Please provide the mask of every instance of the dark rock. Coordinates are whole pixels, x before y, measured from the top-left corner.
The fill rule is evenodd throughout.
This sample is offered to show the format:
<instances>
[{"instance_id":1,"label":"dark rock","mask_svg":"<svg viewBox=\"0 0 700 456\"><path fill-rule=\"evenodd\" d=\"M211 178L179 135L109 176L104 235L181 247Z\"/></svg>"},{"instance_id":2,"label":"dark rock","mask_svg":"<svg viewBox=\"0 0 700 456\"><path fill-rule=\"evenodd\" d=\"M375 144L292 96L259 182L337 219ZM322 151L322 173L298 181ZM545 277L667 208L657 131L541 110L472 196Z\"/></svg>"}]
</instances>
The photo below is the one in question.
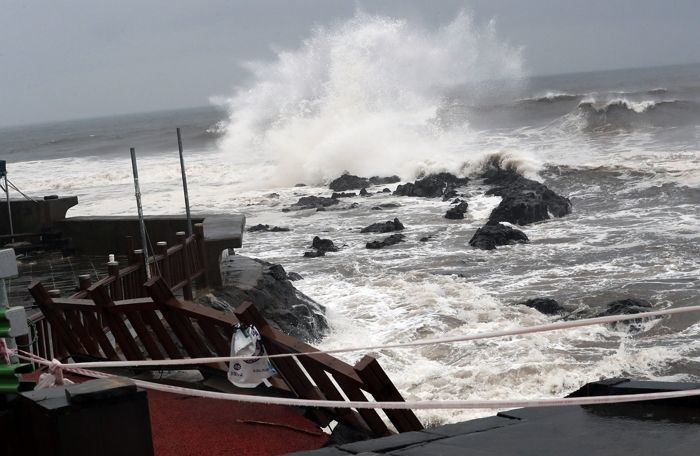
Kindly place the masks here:
<instances>
[{"instance_id":1,"label":"dark rock","mask_svg":"<svg viewBox=\"0 0 700 456\"><path fill-rule=\"evenodd\" d=\"M455 198L450 204L458 204L462 202L463 200L459 198Z\"/></svg>"},{"instance_id":2,"label":"dark rock","mask_svg":"<svg viewBox=\"0 0 700 456\"><path fill-rule=\"evenodd\" d=\"M565 310L556 300L549 298L533 298L521 303L523 305L533 308L542 313L548 315L556 315L564 313Z\"/></svg>"},{"instance_id":3,"label":"dark rock","mask_svg":"<svg viewBox=\"0 0 700 456\"><path fill-rule=\"evenodd\" d=\"M251 301L271 325L292 336L310 342L318 342L329 328L324 314L325 308L296 289L289 280L289 276L282 266L239 255L231 255L222 261L223 287L198 300L200 303L228 311L247 301Z\"/></svg>"},{"instance_id":4,"label":"dark rock","mask_svg":"<svg viewBox=\"0 0 700 456\"><path fill-rule=\"evenodd\" d=\"M524 177L513 168L503 168L502 161L498 156L489 161L483 174L486 184L494 186L485 194L501 196L503 201L490 213L489 223L495 223L504 221L515 224L524 225L549 219L551 214L556 217L562 217L570 213L572 208L570 200L557 194L541 183Z\"/></svg>"},{"instance_id":5,"label":"dark rock","mask_svg":"<svg viewBox=\"0 0 700 456\"><path fill-rule=\"evenodd\" d=\"M329 187L336 192L340 192L353 189L360 189L366 187L370 185L369 179L352 175L347 173L334 180L329 184Z\"/></svg>"},{"instance_id":6,"label":"dark rock","mask_svg":"<svg viewBox=\"0 0 700 456\"><path fill-rule=\"evenodd\" d=\"M396 217L393 221L389 221L381 223L376 223L366 227L361 230L361 233L383 233L402 230L405 228L403 224Z\"/></svg>"},{"instance_id":7,"label":"dark rock","mask_svg":"<svg viewBox=\"0 0 700 456\"><path fill-rule=\"evenodd\" d=\"M349 207L350 209L354 209L359 207L360 206L359 203L352 203Z\"/></svg>"},{"instance_id":8,"label":"dark rock","mask_svg":"<svg viewBox=\"0 0 700 456\"><path fill-rule=\"evenodd\" d=\"M291 209L299 210L317 208L315 209L323 208L338 204L338 200L333 198L322 197L314 196L306 196L300 198L297 202L292 205Z\"/></svg>"},{"instance_id":9,"label":"dark rock","mask_svg":"<svg viewBox=\"0 0 700 456\"><path fill-rule=\"evenodd\" d=\"M378 211L384 210L380 207L376 206L374 207L372 207L371 210L380 210Z\"/></svg>"},{"instance_id":10,"label":"dark rock","mask_svg":"<svg viewBox=\"0 0 700 456\"><path fill-rule=\"evenodd\" d=\"M389 188L385 188L380 192L383 193L391 193L391 190Z\"/></svg>"},{"instance_id":11,"label":"dark rock","mask_svg":"<svg viewBox=\"0 0 700 456\"><path fill-rule=\"evenodd\" d=\"M329 252L335 252L339 250L334 244L332 240L328 239L322 239L317 236L313 239L311 247L318 251Z\"/></svg>"},{"instance_id":12,"label":"dark rock","mask_svg":"<svg viewBox=\"0 0 700 456\"><path fill-rule=\"evenodd\" d=\"M326 211L326 207L317 207L316 210L316 212Z\"/></svg>"},{"instance_id":13,"label":"dark rock","mask_svg":"<svg viewBox=\"0 0 700 456\"><path fill-rule=\"evenodd\" d=\"M359 193L360 196L365 196L363 197L371 196L366 189L367 188L362 188Z\"/></svg>"},{"instance_id":14,"label":"dark rock","mask_svg":"<svg viewBox=\"0 0 700 456\"><path fill-rule=\"evenodd\" d=\"M521 231L502 224L488 224L479 228L469 242L469 246L485 250L490 250L494 249L498 246L507 245L515 243L526 243L530 241L525 234Z\"/></svg>"},{"instance_id":15,"label":"dark rock","mask_svg":"<svg viewBox=\"0 0 700 456\"><path fill-rule=\"evenodd\" d=\"M429 175L412 183L407 183L403 185L399 185L393 195L402 196L433 197L439 197L444 195L446 188L452 190L457 186L465 185L468 181L468 178L459 178L449 173L438 173Z\"/></svg>"},{"instance_id":16,"label":"dark rock","mask_svg":"<svg viewBox=\"0 0 700 456\"><path fill-rule=\"evenodd\" d=\"M296 184L293 186L299 188L302 187L306 187L306 184L300 183Z\"/></svg>"},{"instance_id":17,"label":"dark rock","mask_svg":"<svg viewBox=\"0 0 700 456\"><path fill-rule=\"evenodd\" d=\"M434 236L424 236L426 237L422 237L418 240L421 242L427 242Z\"/></svg>"},{"instance_id":18,"label":"dark rock","mask_svg":"<svg viewBox=\"0 0 700 456\"><path fill-rule=\"evenodd\" d=\"M308 252L304 252L303 256L309 258L313 258L325 256L325 251L306 251Z\"/></svg>"},{"instance_id":19,"label":"dark rock","mask_svg":"<svg viewBox=\"0 0 700 456\"><path fill-rule=\"evenodd\" d=\"M264 224L259 224L254 226L249 227L247 231L250 232L287 232L291 229L284 227L280 227L276 226L270 227L270 225Z\"/></svg>"},{"instance_id":20,"label":"dark rock","mask_svg":"<svg viewBox=\"0 0 700 456\"><path fill-rule=\"evenodd\" d=\"M281 196L277 193L271 193L266 195L265 196L265 197L275 199L277 199Z\"/></svg>"},{"instance_id":21,"label":"dark rock","mask_svg":"<svg viewBox=\"0 0 700 456\"><path fill-rule=\"evenodd\" d=\"M366 246L367 249L380 249L384 247L390 246L404 241L405 237L403 234L394 234L380 241L372 241L367 243Z\"/></svg>"},{"instance_id":22,"label":"dark rock","mask_svg":"<svg viewBox=\"0 0 700 456\"><path fill-rule=\"evenodd\" d=\"M596 314L594 317L601 317L614 315L635 314L652 311L653 309L651 303L645 300L630 298L611 302L607 304L607 308L603 311ZM649 319L640 318L638 319L628 320L619 322L615 322L610 325L615 329L617 329L619 325L632 332L641 331L642 329L641 324Z\"/></svg>"},{"instance_id":23,"label":"dark rock","mask_svg":"<svg viewBox=\"0 0 700 456\"><path fill-rule=\"evenodd\" d=\"M303 280L303 275L302 277L299 273L293 272L288 272L287 275L288 280L293 281Z\"/></svg>"},{"instance_id":24,"label":"dark rock","mask_svg":"<svg viewBox=\"0 0 700 456\"><path fill-rule=\"evenodd\" d=\"M401 181L400 177L396 175L391 176L387 177L382 177L374 176L369 179L370 184L373 185L383 185L397 183ZM389 189L384 189L387 190Z\"/></svg>"},{"instance_id":25,"label":"dark rock","mask_svg":"<svg viewBox=\"0 0 700 456\"><path fill-rule=\"evenodd\" d=\"M448 184L443 192L443 201L447 201L451 199L451 198L455 198L458 194L458 193L455 188L452 184Z\"/></svg>"},{"instance_id":26,"label":"dark rock","mask_svg":"<svg viewBox=\"0 0 700 456\"><path fill-rule=\"evenodd\" d=\"M384 203L377 206L385 209L396 208L401 207L401 205L396 203Z\"/></svg>"},{"instance_id":27,"label":"dark rock","mask_svg":"<svg viewBox=\"0 0 700 456\"><path fill-rule=\"evenodd\" d=\"M331 196L331 198L335 199L353 197L357 196L358 195L354 192L334 192Z\"/></svg>"},{"instance_id":28,"label":"dark rock","mask_svg":"<svg viewBox=\"0 0 700 456\"><path fill-rule=\"evenodd\" d=\"M462 200L458 205L451 208L446 211L445 218L450 219L463 219L466 212L468 208L468 203Z\"/></svg>"},{"instance_id":29,"label":"dark rock","mask_svg":"<svg viewBox=\"0 0 700 456\"><path fill-rule=\"evenodd\" d=\"M652 306L648 301L629 298L627 299L619 300L608 303L606 310L602 311L594 316L598 317L614 315L633 314L652 311Z\"/></svg>"}]
</instances>

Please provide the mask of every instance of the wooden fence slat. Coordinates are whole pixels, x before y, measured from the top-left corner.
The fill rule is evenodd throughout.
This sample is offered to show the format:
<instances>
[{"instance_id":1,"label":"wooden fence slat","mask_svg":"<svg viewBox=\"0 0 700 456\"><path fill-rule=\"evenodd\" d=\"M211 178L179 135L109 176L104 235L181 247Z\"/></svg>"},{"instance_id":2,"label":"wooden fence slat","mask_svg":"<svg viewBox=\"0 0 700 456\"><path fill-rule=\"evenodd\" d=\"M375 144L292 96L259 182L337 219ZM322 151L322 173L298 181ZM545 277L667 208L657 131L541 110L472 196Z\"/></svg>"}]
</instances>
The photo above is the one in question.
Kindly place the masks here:
<instances>
[{"instance_id":1,"label":"wooden fence slat","mask_svg":"<svg viewBox=\"0 0 700 456\"><path fill-rule=\"evenodd\" d=\"M158 340L165 350L168 355L171 359L182 359L183 357L179 350L171 339L171 337L158 316L154 311L148 310L141 312L144 322L149 325L156 335Z\"/></svg>"},{"instance_id":2,"label":"wooden fence slat","mask_svg":"<svg viewBox=\"0 0 700 456\"><path fill-rule=\"evenodd\" d=\"M103 286L93 286L90 290L90 295L96 305L104 311L103 316L115 339L120 348L128 360L141 360L145 358L124 321L121 314L115 313L112 308L114 304Z\"/></svg>"},{"instance_id":3,"label":"wooden fence slat","mask_svg":"<svg viewBox=\"0 0 700 456\"><path fill-rule=\"evenodd\" d=\"M131 324L149 355L151 359L158 360L164 358L158 346L143 321L139 312L130 312L125 314L127 319Z\"/></svg>"},{"instance_id":4,"label":"wooden fence slat","mask_svg":"<svg viewBox=\"0 0 700 456\"><path fill-rule=\"evenodd\" d=\"M374 357L366 355L356 364L355 368L358 374L369 387L368 391L378 401L388 401L392 402L397 401L403 402L404 399ZM412 410L392 410L388 409L384 412L399 432L418 431L423 429L422 424L415 415Z\"/></svg>"}]
</instances>

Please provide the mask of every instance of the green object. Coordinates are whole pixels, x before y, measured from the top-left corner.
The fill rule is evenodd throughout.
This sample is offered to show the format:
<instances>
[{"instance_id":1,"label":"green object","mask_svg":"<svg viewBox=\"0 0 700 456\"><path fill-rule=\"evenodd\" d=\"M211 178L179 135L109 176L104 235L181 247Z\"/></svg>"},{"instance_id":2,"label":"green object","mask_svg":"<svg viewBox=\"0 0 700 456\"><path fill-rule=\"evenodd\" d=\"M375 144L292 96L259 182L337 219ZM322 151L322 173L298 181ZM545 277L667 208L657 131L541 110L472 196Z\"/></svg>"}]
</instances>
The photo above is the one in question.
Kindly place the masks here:
<instances>
[{"instance_id":1,"label":"green object","mask_svg":"<svg viewBox=\"0 0 700 456\"><path fill-rule=\"evenodd\" d=\"M10 325L9 321L5 320L2 320L4 312L0 312L0 337L2 338L9 337L10 331Z\"/></svg>"},{"instance_id":2,"label":"green object","mask_svg":"<svg viewBox=\"0 0 700 456\"><path fill-rule=\"evenodd\" d=\"M3 394L14 393L31 390L33 385L31 382L27 382L21 381L18 375L21 374L33 372L34 368L32 364L26 363L20 364L0 365L0 393Z\"/></svg>"}]
</instances>

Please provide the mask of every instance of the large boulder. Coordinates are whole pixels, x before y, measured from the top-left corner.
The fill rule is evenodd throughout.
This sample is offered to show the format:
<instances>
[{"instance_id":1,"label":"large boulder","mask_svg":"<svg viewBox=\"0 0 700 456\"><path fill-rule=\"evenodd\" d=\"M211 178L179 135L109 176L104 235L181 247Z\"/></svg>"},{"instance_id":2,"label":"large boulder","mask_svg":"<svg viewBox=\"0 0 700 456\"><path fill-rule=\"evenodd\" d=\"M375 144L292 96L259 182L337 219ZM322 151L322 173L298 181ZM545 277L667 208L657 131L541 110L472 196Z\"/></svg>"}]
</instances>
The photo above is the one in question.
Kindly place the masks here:
<instances>
[{"instance_id":1,"label":"large boulder","mask_svg":"<svg viewBox=\"0 0 700 456\"><path fill-rule=\"evenodd\" d=\"M393 195L402 196L428 197L432 198L444 196L446 191L451 194L453 189L458 186L466 185L468 182L468 178L459 178L450 173L442 172L444 173L431 174L421 179L417 180L413 183L407 183L403 185L399 185Z\"/></svg>"},{"instance_id":2,"label":"large boulder","mask_svg":"<svg viewBox=\"0 0 700 456\"><path fill-rule=\"evenodd\" d=\"M501 246L518 243L525 243L529 242L528 237L521 231L502 224L490 224L490 223L478 229L469 242L469 246L485 250L492 250L499 246Z\"/></svg>"},{"instance_id":3,"label":"large boulder","mask_svg":"<svg viewBox=\"0 0 700 456\"><path fill-rule=\"evenodd\" d=\"M390 246L404 241L405 237L403 234L393 234L382 240L372 241L367 243L366 246L367 249L380 249L384 247Z\"/></svg>"},{"instance_id":4,"label":"large boulder","mask_svg":"<svg viewBox=\"0 0 700 456\"><path fill-rule=\"evenodd\" d=\"M634 314L652 311L652 305L648 302L649 301L631 298L614 301L607 304L606 309L594 315L598 317L614 315Z\"/></svg>"},{"instance_id":5,"label":"large boulder","mask_svg":"<svg viewBox=\"0 0 700 456\"><path fill-rule=\"evenodd\" d=\"M406 227L396 218L392 221L388 221L381 223L375 223L360 230L361 233L383 233L403 230Z\"/></svg>"},{"instance_id":6,"label":"large boulder","mask_svg":"<svg viewBox=\"0 0 700 456\"><path fill-rule=\"evenodd\" d=\"M328 330L328 323L325 316L325 308L306 295L297 290L290 281L286 272L282 266L239 255L232 255L222 261L222 271L223 287L198 300L200 303L226 311L230 311L246 301L251 301L271 325L292 336L308 342L319 342Z\"/></svg>"},{"instance_id":7,"label":"large boulder","mask_svg":"<svg viewBox=\"0 0 700 456\"><path fill-rule=\"evenodd\" d=\"M502 162L498 157L489 161L482 176L486 184L491 185L491 189L486 192L487 195L496 195L502 197L502 201L490 214L489 223L507 222L519 225L525 225L549 219L551 215L557 217L563 217L571 212L572 206L569 199L557 194L542 183L526 178L518 173L513 167L502 167Z\"/></svg>"},{"instance_id":8,"label":"large boulder","mask_svg":"<svg viewBox=\"0 0 700 456\"><path fill-rule=\"evenodd\" d=\"M345 173L331 182L328 187L336 192L340 192L348 190L365 188L370 185L369 179Z\"/></svg>"}]
</instances>

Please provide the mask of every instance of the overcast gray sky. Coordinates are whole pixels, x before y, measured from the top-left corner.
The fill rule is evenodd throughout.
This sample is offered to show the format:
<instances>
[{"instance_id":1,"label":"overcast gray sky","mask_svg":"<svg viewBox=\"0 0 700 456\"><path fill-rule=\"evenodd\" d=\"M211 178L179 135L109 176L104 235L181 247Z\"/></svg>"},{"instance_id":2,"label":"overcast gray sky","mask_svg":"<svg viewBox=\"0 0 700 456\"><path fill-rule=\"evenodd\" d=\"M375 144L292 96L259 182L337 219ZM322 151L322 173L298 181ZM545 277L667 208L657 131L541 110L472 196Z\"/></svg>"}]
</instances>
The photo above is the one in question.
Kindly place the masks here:
<instances>
[{"instance_id":1,"label":"overcast gray sky","mask_svg":"<svg viewBox=\"0 0 700 456\"><path fill-rule=\"evenodd\" d=\"M273 48L296 48L314 24L326 24L353 16L358 5L366 12L418 20L430 27L448 22L463 8L481 22L496 18L498 34L512 45L522 46L529 74L542 74L700 62L700 0L651 1L647 0L438 0L427 1L409 0L366 1L328 0L201 0L197 1L123 0L110 2L97 0L0 0L0 126L204 105L212 95L228 95L247 77L239 62L274 58Z\"/></svg>"}]
</instances>

